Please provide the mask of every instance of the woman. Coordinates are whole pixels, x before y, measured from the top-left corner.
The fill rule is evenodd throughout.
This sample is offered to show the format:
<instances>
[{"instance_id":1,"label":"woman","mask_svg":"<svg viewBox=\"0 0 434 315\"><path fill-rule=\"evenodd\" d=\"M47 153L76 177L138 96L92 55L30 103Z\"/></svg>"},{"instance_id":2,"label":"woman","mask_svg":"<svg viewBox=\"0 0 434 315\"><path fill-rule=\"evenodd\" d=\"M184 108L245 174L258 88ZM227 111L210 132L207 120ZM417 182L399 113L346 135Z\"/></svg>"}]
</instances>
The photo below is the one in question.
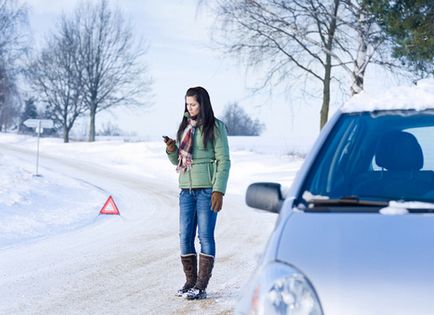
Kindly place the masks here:
<instances>
[{"instance_id":1,"label":"woman","mask_svg":"<svg viewBox=\"0 0 434 315\"><path fill-rule=\"evenodd\" d=\"M184 286L178 290L177 295L182 296L190 300L206 298L206 289L213 269L216 250L215 246L214 231L218 212L222 209L222 200L226 189L230 166L229 149L226 128L222 121L215 119L208 92L202 87L192 87L186 91L184 115L177 133L177 145L175 140L165 137L166 151L169 159L177 168L179 175L179 186L181 190L179 197L180 216L179 220L180 228L180 238L181 260L186 278ZM197 229L200 243L199 268L197 266L197 256L194 243Z\"/></svg>"}]
</instances>

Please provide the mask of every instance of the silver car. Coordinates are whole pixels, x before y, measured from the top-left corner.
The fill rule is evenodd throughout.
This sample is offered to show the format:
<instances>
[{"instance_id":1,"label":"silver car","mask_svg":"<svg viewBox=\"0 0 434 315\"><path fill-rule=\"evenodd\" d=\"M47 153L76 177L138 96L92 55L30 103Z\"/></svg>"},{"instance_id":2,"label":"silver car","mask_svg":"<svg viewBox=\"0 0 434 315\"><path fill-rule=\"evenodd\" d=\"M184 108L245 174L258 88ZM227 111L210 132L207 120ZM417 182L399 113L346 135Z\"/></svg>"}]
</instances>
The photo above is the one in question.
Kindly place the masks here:
<instances>
[{"instance_id":1,"label":"silver car","mask_svg":"<svg viewBox=\"0 0 434 315\"><path fill-rule=\"evenodd\" d=\"M401 103L393 98L385 98L385 104L377 103L373 106L346 106L337 112L323 130L300 170L287 196L283 197L278 183L257 183L250 185L246 194L247 204L252 207L279 213L277 223L258 266L236 307L236 314L347 315L394 315L405 314L434 315L434 83L431 89L419 90L432 96L423 98L422 106L414 99L415 104ZM410 90L420 96L416 87Z\"/></svg>"}]
</instances>

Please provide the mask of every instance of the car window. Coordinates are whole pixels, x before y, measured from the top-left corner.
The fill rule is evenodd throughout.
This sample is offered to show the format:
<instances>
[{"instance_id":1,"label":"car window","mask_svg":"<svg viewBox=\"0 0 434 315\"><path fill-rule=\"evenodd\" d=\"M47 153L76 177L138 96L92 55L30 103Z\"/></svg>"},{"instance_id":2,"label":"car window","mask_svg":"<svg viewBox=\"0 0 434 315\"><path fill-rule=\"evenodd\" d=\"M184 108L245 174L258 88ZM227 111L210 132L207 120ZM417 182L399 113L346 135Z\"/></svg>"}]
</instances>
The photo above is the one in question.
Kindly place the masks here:
<instances>
[{"instance_id":1,"label":"car window","mask_svg":"<svg viewBox=\"0 0 434 315\"><path fill-rule=\"evenodd\" d=\"M434 142L432 138L434 134L434 127L425 126L425 127L406 129L405 131L412 134L417 140L422 149L424 161L423 165L422 170L434 170ZM376 164L375 157L372 160L372 168L376 170L381 170L381 167Z\"/></svg>"},{"instance_id":2,"label":"car window","mask_svg":"<svg viewBox=\"0 0 434 315\"><path fill-rule=\"evenodd\" d=\"M434 141L433 137L434 133L434 127L425 127L423 128L416 128L408 129L405 131L412 133L417 139L422 148L424 156L424 161L423 170L434 170Z\"/></svg>"},{"instance_id":3,"label":"car window","mask_svg":"<svg viewBox=\"0 0 434 315\"><path fill-rule=\"evenodd\" d=\"M307 196L322 198L354 198L366 200L388 200L434 201L434 140L434 113L430 111L423 112L407 111L380 111L373 113L359 113L343 114L327 138L307 176L300 197Z\"/></svg>"}]
</instances>

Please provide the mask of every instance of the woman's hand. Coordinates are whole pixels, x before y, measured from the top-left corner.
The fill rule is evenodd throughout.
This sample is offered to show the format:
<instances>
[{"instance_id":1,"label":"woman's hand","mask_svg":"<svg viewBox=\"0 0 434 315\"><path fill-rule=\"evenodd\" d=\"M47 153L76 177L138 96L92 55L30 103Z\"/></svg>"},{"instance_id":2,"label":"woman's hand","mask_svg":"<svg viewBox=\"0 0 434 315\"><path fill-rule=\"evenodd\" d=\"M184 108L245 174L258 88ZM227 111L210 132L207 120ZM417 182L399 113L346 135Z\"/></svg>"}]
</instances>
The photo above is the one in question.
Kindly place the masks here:
<instances>
[{"instance_id":1,"label":"woman's hand","mask_svg":"<svg viewBox=\"0 0 434 315\"><path fill-rule=\"evenodd\" d=\"M166 144L166 152L171 153L175 152L176 150L176 142L175 140L168 137L167 136L163 136L165 144Z\"/></svg>"},{"instance_id":2,"label":"woman's hand","mask_svg":"<svg viewBox=\"0 0 434 315\"><path fill-rule=\"evenodd\" d=\"M213 193L212 191L211 203L211 207L214 212L218 212L222 209L223 195L221 192L215 191Z\"/></svg>"}]
</instances>

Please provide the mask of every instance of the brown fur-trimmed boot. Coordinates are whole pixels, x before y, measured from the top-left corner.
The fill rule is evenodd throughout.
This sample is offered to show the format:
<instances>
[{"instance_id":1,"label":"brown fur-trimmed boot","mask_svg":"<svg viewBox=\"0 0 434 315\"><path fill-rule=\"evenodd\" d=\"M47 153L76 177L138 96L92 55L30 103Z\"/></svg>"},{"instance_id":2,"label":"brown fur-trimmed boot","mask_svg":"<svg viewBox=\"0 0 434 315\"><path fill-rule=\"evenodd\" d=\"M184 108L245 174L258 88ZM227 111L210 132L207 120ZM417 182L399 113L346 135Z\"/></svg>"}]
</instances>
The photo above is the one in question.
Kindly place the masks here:
<instances>
[{"instance_id":1,"label":"brown fur-trimmed boot","mask_svg":"<svg viewBox=\"0 0 434 315\"><path fill-rule=\"evenodd\" d=\"M185 294L185 298L189 300L204 299L207 297L206 291L205 291L212 274L212 270L214 265L214 257L209 255L199 254L199 270L197 280L195 286L192 288Z\"/></svg>"},{"instance_id":2,"label":"brown fur-trimmed boot","mask_svg":"<svg viewBox=\"0 0 434 315\"><path fill-rule=\"evenodd\" d=\"M197 258L196 254L189 254L191 255L181 256L181 260L183 267L184 272L186 277L186 281L183 287L177 291L177 296L183 296L183 294L187 293L189 289L193 288L197 281Z\"/></svg>"}]
</instances>

